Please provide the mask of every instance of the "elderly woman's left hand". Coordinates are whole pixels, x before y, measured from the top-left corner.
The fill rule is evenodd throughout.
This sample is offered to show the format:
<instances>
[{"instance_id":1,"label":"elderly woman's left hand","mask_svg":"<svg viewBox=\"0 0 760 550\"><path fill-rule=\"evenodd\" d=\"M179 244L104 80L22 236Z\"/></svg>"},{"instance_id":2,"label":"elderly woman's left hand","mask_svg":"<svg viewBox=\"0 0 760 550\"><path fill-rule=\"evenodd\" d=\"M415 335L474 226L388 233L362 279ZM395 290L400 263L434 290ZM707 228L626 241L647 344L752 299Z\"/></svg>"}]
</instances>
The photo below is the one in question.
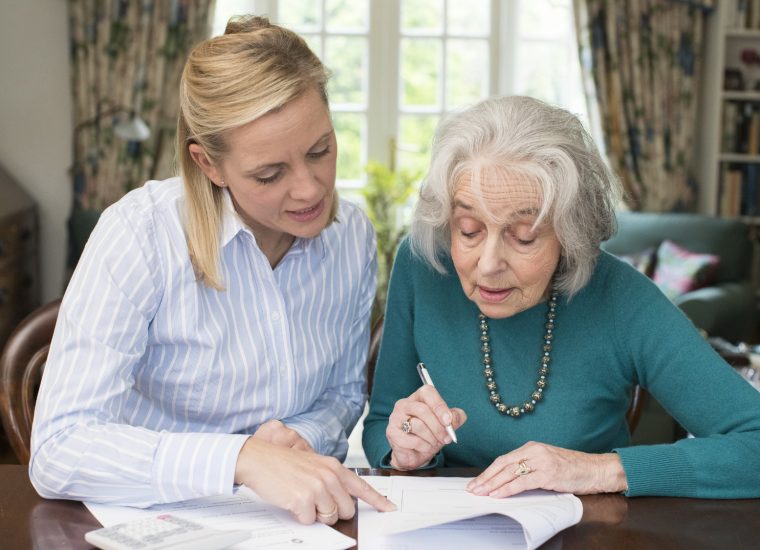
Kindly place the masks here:
<instances>
[{"instance_id":1,"label":"elderly woman's left hand","mask_svg":"<svg viewBox=\"0 0 760 550\"><path fill-rule=\"evenodd\" d=\"M575 451L536 442L529 442L521 447L497 458L488 468L468 484L467 489L477 495L487 495L498 498L510 496L532 489L541 489L578 494L588 494L618 492L627 490L626 476L617 453L592 454Z\"/></svg>"}]
</instances>

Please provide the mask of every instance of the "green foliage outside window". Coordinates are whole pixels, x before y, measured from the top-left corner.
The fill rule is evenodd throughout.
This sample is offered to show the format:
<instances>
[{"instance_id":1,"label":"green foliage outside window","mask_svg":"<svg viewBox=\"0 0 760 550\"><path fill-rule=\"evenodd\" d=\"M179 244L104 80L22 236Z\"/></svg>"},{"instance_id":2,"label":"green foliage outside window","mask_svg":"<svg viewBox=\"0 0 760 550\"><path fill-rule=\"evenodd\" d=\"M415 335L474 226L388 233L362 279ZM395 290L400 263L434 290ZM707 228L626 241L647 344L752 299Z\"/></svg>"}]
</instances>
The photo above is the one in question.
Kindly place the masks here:
<instances>
[{"instance_id":1,"label":"green foliage outside window","mask_svg":"<svg viewBox=\"0 0 760 550\"><path fill-rule=\"evenodd\" d=\"M408 224L403 215L412 194L416 189L420 173L407 170L393 171L383 164L371 162L365 167L368 175L367 183L361 192L365 200L367 213L377 232L378 258L378 285L372 317L373 321L384 312L390 274L396 250L401 240L408 230Z\"/></svg>"}]
</instances>

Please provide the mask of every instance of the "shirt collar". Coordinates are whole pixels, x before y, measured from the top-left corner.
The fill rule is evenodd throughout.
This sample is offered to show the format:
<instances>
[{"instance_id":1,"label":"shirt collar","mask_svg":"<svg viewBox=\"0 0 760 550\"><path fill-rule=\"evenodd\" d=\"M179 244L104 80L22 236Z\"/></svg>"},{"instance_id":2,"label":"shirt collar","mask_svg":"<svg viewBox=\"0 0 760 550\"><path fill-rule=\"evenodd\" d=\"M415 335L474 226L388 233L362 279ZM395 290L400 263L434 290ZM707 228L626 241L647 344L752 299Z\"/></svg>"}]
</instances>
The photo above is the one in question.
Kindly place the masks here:
<instances>
[{"instance_id":1,"label":"shirt collar","mask_svg":"<svg viewBox=\"0 0 760 550\"><path fill-rule=\"evenodd\" d=\"M222 188L223 199L222 212L222 224L221 239L220 243L222 248L226 247L238 233L245 231L249 231L235 210L231 197L227 188Z\"/></svg>"}]
</instances>

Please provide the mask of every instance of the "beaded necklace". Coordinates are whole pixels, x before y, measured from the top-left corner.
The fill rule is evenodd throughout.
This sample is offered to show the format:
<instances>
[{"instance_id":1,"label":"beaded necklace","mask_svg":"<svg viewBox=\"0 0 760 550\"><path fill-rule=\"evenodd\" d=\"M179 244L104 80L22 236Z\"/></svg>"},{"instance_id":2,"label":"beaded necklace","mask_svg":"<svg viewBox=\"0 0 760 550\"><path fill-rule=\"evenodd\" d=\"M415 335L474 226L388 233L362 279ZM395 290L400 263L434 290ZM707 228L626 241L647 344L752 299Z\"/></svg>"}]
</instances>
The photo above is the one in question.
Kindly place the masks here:
<instances>
[{"instance_id":1,"label":"beaded necklace","mask_svg":"<svg viewBox=\"0 0 760 550\"><path fill-rule=\"evenodd\" d=\"M494 378L495 372L492 363L488 319L480 312L479 316L481 349L483 356L482 362L485 367L483 373L486 379L486 387L489 392L489 400L501 414L518 418L523 414L532 412L538 402L542 399L544 390L546 387L549 370L550 356L554 334L554 327L556 312L558 292L553 287L548 303L548 307L546 315L545 333L540 366L538 370L539 377L536 383L536 390L531 394L530 399L520 405L510 405L503 403L497 389L497 385Z\"/></svg>"}]
</instances>

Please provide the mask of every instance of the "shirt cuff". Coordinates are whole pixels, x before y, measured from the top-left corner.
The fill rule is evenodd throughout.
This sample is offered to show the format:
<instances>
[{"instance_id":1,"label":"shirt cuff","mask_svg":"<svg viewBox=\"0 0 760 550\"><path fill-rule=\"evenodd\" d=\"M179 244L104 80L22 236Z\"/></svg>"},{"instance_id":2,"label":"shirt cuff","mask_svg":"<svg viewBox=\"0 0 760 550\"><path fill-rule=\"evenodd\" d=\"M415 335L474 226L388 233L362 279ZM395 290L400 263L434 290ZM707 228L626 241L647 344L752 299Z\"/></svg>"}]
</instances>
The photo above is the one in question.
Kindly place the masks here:
<instances>
[{"instance_id":1,"label":"shirt cuff","mask_svg":"<svg viewBox=\"0 0 760 550\"><path fill-rule=\"evenodd\" d=\"M297 432L312 448L317 453L323 455L333 456L341 460L345 459L348 449L348 445L345 436L336 441L330 441L329 445L327 444L328 438L321 426L316 422L300 417L296 417L282 421L287 427Z\"/></svg>"},{"instance_id":2,"label":"shirt cuff","mask_svg":"<svg viewBox=\"0 0 760 550\"><path fill-rule=\"evenodd\" d=\"M236 463L241 448L250 435L236 435L209 433L176 433L162 432L153 465L152 480L154 491L160 502L173 502L207 496L232 493Z\"/></svg>"}]
</instances>

